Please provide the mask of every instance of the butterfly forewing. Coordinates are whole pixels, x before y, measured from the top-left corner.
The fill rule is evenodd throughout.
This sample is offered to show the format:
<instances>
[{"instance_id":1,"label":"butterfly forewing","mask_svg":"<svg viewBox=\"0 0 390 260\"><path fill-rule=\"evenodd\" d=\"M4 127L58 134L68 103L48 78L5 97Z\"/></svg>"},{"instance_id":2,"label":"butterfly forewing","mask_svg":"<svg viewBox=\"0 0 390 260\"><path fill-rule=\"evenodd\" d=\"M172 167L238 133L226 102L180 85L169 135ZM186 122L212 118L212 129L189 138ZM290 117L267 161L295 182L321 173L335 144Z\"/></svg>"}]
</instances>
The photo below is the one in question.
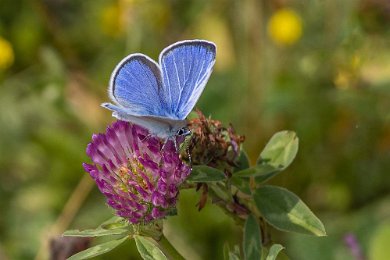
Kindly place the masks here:
<instances>
[{"instance_id":1,"label":"butterfly forewing","mask_svg":"<svg viewBox=\"0 0 390 260\"><path fill-rule=\"evenodd\" d=\"M135 116L168 116L166 104L162 98L162 91L164 91L162 87L161 71L156 62L144 55L140 54L133 54L122 60L112 74L110 84L110 94L113 101L124 108L128 114Z\"/></svg>"},{"instance_id":2,"label":"butterfly forewing","mask_svg":"<svg viewBox=\"0 0 390 260\"><path fill-rule=\"evenodd\" d=\"M174 44L166 48L160 55L160 64L162 72L163 84L163 94L169 114L174 115L179 119L185 119L194 107L204 88L212 71L213 66L215 62L216 52L216 46L211 42L200 40L194 40L190 41L185 41Z\"/></svg>"}]
</instances>

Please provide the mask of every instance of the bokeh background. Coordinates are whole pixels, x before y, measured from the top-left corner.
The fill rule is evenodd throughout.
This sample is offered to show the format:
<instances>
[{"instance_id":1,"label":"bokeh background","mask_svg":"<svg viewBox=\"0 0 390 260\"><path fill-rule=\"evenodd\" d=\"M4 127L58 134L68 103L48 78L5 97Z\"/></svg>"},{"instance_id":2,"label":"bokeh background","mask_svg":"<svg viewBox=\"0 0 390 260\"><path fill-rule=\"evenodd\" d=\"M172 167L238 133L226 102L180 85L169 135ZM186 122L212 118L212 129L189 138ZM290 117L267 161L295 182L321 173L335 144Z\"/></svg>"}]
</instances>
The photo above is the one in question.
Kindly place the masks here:
<instances>
[{"instance_id":1,"label":"bokeh background","mask_svg":"<svg viewBox=\"0 0 390 260\"><path fill-rule=\"evenodd\" d=\"M55 0L0 0L0 259L46 259L48 251L45 247L49 238L69 228L93 228L111 215L112 211L105 205L103 197L82 170L81 163L88 160L84 150L93 133L102 132L113 119L109 112L100 107L100 103L108 101L107 88L109 77L116 64L129 53L142 52L156 59L163 48L178 40L199 38L214 41L218 47L217 63L207 86L197 105L206 114L227 124L232 122L238 133L246 136L245 148L253 162L273 132L285 129L295 130L300 138L300 150L292 166L272 181L297 193L323 221L329 237L316 238L273 231L273 240L286 246L285 253L292 259L357 259L345 242L345 236L353 236L366 259L390 259L390 221L390 2L386 0L262 0L158 0L89 0L77 1ZM195 206L200 195L191 190L180 194L179 215L166 221L166 235L187 259L221 259L224 241L232 245L240 243L241 235L234 225L216 206L209 204L199 213ZM129 241L100 259L139 259L133 243Z\"/></svg>"}]
</instances>

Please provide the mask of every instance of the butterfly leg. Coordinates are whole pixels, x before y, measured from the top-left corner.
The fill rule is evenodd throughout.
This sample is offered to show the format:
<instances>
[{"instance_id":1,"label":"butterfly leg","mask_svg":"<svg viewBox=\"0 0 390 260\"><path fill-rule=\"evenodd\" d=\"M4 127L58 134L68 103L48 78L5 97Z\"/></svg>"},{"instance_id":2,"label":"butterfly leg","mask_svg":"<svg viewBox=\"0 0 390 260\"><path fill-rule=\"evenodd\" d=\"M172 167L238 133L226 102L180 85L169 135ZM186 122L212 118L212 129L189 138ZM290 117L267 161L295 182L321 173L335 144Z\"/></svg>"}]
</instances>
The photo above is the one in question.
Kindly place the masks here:
<instances>
[{"instance_id":1,"label":"butterfly leg","mask_svg":"<svg viewBox=\"0 0 390 260\"><path fill-rule=\"evenodd\" d=\"M169 140L169 138L165 139L165 140L160 150L161 153L165 148L166 145Z\"/></svg>"},{"instance_id":2,"label":"butterfly leg","mask_svg":"<svg viewBox=\"0 0 390 260\"><path fill-rule=\"evenodd\" d=\"M165 139L163 146L161 147L161 151L164 150L165 147L169 140L172 140L173 141L176 152L178 152L178 147L177 142L175 137L167 137L169 138Z\"/></svg>"},{"instance_id":3,"label":"butterfly leg","mask_svg":"<svg viewBox=\"0 0 390 260\"><path fill-rule=\"evenodd\" d=\"M142 142L149 140L149 139L152 135L150 133L144 137L141 141Z\"/></svg>"},{"instance_id":4,"label":"butterfly leg","mask_svg":"<svg viewBox=\"0 0 390 260\"><path fill-rule=\"evenodd\" d=\"M172 138L173 140L176 151L177 153L179 151L178 148L177 142L175 137Z\"/></svg>"},{"instance_id":5,"label":"butterfly leg","mask_svg":"<svg viewBox=\"0 0 390 260\"><path fill-rule=\"evenodd\" d=\"M177 142L176 137L177 136L172 136L174 137L168 137L164 142L163 146L162 146L160 151L164 150L166 145L168 141L172 140L173 143L175 148L176 152L180 152L180 148Z\"/></svg>"}]
</instances>

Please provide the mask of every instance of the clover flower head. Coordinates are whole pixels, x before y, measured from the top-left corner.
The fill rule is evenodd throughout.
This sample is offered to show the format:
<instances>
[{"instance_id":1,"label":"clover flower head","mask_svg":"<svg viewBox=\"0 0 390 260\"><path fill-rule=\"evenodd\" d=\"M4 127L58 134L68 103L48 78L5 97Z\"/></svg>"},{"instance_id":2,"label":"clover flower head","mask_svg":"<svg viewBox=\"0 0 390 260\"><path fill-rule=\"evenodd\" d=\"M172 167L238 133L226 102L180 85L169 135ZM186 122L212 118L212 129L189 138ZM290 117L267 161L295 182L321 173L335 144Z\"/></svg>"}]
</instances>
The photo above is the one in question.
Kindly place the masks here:
<instances>
[{"instance_id":1,"label":"clover flower head","mask_svg":"<svg viewBox=\"0 0 390 260\"><path fill-rule=\"evenodd\" d=\"M165 141L150 135L147 130L137 125L122 121L117 121L108 127L105 134L92 135L92 142L87 145L87 154L94 164L83 163L83 167L95 181L100 191L106 196L108 205L116 210L116 214L127 219L132 223L147 223L153 220L165 217L171 210L175 209L180 184L182 184L190 173L191 168L182 162L172 140Z\"/></svg>"}]
</instances>

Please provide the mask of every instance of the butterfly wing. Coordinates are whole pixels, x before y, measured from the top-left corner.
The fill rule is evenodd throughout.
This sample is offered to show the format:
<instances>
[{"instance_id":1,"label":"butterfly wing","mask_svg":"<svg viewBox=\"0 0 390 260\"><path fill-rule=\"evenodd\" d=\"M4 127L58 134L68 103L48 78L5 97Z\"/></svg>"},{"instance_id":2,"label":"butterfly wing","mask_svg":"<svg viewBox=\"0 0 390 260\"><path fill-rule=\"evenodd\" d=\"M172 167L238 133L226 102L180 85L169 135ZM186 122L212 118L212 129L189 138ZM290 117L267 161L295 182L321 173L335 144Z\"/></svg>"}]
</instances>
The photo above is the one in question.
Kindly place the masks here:
<instances>
[{"instance_id":1,"label":"butterfly wing","mask_svg":"<svg viewBox=\"0 0 390 260\"><path fill-rule=\"evenodd\" d=\"M132 54L123 59L115 69L111 76L109 94L115 104L105 103L102 106L113 111L113 116L123 120L139 124L147 128L153 133L161 137L175 136L177 130L186 125L185 119L194 107L206 84L215 62L216 46L211 42L199 40L178 42L164 49L160 55L160 66L150 58L142 54Z\"/></svg>"},{"instance_id":2,"label":"butterfly wing","mask_svg":"<svg viewBox=\"0 0 390 260\"><path fill-rule=\"evenodd\" d=\"M177 119L184 120L194 107L202 92L210 76L215 62L216 52L216 46L210 42L202 40L190 40L176 43L163 50L160 55L159 60L162 72L163 89L162 93L166 108L170 115L170 118L173 114Z\"/></svg>"},{"instance_id":3,"label":"butterfly wing","mask_svg":"<svg viewBox=\"0 0 390 260\"><path fill-rule=\"evenodd\" d=\"M187 125L187 122L184 120L173 120L168 118L164 118L151 116L138 116L130 115L124 108L118 107L113 108L109 103L107 108L114 111L113 116L121 120L122 120L134 123L148 129L150 133L158 136L162 138L168 138L174 136L179 129Z\"/></svg>"},{"instance_id":4,"label":"butterfly wing","mask_svg":"<svg viewBox=\"0 0 390 260\"><path fill-rule=\"evenodd\" d=\"M166 117L168 116L166 104L163 98L163 93L161 71L157 63L148 57L142 54L132 54L123 59L114 70L111 76L109 91L109 94L112 100L116 105L105 103L102 105L110 110L117 111L134 116L151 116Z\"/></svg>"}]
</instances>

